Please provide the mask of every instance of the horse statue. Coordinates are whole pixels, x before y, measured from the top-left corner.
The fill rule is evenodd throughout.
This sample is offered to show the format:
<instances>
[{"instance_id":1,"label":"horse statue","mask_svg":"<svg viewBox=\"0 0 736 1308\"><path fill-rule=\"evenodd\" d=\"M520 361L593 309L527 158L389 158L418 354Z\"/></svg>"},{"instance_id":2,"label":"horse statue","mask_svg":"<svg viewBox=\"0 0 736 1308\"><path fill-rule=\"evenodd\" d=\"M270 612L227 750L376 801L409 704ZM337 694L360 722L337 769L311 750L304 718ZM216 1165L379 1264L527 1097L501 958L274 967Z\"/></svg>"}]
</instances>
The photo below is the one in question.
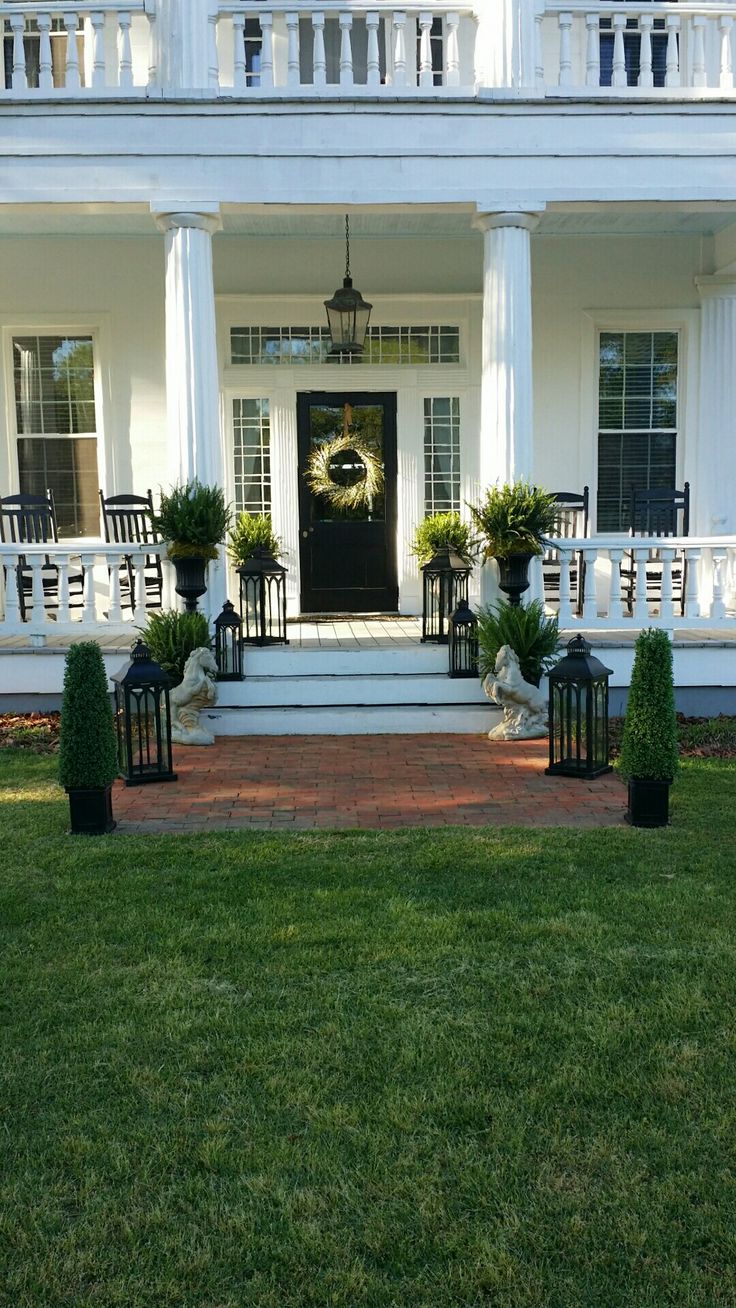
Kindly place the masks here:
<instances>
[{"instance_id":1,"label":"horse statue","mask_svg":"<svg viewBox=\"0 0 736 1308\"><path fill-rule=\"evenodd\" d=\"M482 683L485 694L503 709L502 721L489 732L489 739L507 740L540 738L547 735L547 701L540 690L523 679L517 654L510 646L504 645L498 650L493 673L488 674Z\"/></svg>"},{"instance_id":2,"label":"horse statue","mask_svg":"<svg viewBox=\"0 0 736 1308\"><path fill-rule=\"evenodd\" d=\"M217 663L209 647L200 647L193 650L186 661L182 683L170 691L172 742L183 745L214 745L215 736L200 725L200 712L213 707L217 701Z\"/></svg>"}]
</instances>

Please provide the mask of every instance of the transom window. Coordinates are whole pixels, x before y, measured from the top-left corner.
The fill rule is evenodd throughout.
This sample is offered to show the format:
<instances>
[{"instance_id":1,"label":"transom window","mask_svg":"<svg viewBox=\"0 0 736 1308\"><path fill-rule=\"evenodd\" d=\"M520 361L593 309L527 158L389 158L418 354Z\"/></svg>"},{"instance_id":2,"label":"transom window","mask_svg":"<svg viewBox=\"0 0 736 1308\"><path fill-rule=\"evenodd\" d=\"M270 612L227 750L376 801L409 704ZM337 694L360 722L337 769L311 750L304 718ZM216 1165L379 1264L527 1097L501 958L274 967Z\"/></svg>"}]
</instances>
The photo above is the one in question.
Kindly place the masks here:
<instances>
[{"instance_id":1,"label":"transom window","mask_svg":"<svg viewBox=\"0 0 736 1308\"><path fill-rule=\"evenodd\" d=\"M269 400L265 398L255 399L235 398L233 402L233 428L235 507L238 513L246 512L255 516L270 513L271 506L270 425L270 411Z\"/></svg>"},{"instance_id":2,"label":"transom window","mask_svg":"<svg viewBox=\"0 0 736 1308\"><path fill-rule=\"evenodd\" d=\"M426 516L441 512L460 511L460 402L458 397L438 398L424 399L425 508Z\"/></svg>"},{"instance_id":3,"label":"transom window","mask_svg":"<svg viewBox=\"0 0 736 1308\"><path fill-rule=\"evenodd\" d=\"M597 528L601 533L629 530L631 490L675 488L678 411L678 332L603 332L600 337L599 358L599 407Z\"/></svg>"},{"instance_id":4,"label":"transom window","mask_svg":"<svg viewBox=\"0 0 736 1308\"><path fill-rule=\"evenodd\" d=\"M231 329L231 362L235 365L289 364L386 365L408 365L455 364L460 362L460 343L458 326L375 326L369 328L363 355L356 357L330 356L330 336L327 327L261 326L235 327Z\"/></svg>"},{"instance_id":5,"label":"transom window","mask_svg":"<svg viewBox=\"0 0 736 1308\"><path fill-rule=\"evenodd\" d=\"M90 336L55 336L15 336L12 341L19 480L21 493L43 495L50 489L54 496L59 536L97 536L99 532L97 421L94 387L93 341Z\"/></svg>"}]
</instances>

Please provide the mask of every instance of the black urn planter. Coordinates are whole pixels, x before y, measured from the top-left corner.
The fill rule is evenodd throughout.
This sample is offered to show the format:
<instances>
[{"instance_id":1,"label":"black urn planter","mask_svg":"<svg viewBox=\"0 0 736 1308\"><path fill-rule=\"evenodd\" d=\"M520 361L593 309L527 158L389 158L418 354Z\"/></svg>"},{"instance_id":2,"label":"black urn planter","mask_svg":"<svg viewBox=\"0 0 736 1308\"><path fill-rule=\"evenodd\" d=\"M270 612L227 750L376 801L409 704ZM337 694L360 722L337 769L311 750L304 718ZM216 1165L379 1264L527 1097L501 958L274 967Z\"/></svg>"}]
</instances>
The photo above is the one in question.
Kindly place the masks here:
<instances>
[{"instance_id":1,"label":"black urn planter","mask_svg":"<svg viewBox=\"0 0 736 1308\"><path fill-rule=\"evenodd\" d=\"M197 600L206 592L206 570L208 560L202 556L174 557L173 562L176 575L175 592L184 599L186 612L197 612Z\"/></svg>"},{"instance_id":2,"label":"black urn planter","mask_svg":"<svg viewBox=\"0 0 736 1308\"><path fill-rule=\"evenodd\" d=\"M518 553L496 558L499 572L499 587L506 594L511 605L520 606L520 595L528 589L530 584L528 574L529 564L534 555L530 553Z\"/></svg>"},{"instance_id":3,"label":"black urn planter","mask_svg":"<svg viewBox=\"0 0 736 1308\"><path fill-rule=\"evenodd\" d=\"M631 778L628 783L628 807L626 819L633 827L651 828L666 826L669 822L669 800L670 782L643 778Z\"/></svg>"},{"instance_id":4,"label":"black urn planter","mask_svg":"<svg viewBox=\"0 0 736 1308\"><path fill-rule=\"evenodd\" d=\"M71 834L102 835L110 832L117 826L113 816L111 795L112 785L106 787L84 788L66 788L69 800Z\"/></svg>"}]
</instances>

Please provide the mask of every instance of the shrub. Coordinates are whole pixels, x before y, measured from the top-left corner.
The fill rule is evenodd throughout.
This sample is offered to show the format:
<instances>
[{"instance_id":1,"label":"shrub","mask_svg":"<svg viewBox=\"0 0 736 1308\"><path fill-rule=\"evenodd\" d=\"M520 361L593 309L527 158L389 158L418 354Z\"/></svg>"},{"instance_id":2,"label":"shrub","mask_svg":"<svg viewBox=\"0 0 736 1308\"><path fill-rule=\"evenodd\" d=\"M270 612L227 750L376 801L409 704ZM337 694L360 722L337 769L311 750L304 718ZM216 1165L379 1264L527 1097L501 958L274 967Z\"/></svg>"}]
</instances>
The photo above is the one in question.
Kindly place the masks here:
<instances>
[{"instance_id":1,"label":"shrub","mask_svg":"<svg viewBox=\"0 0 736 1308\"><path fill-rule=\"evenodd\" d=\"M152 658L169 674L175 686L181 682L188 656L196 648L209 647L211 643L208 621L202 613L171 610L151 613L145 627L141 629L141 637L147 645Z\"/></svg>"},{"instance_id":2,"label":"shrub","mask_svg":"<svg viewBox=\"0 0 736 1308\"><path fill-rule=\"evenodd\" d=\"M247 513L242 513L238 517L232 530L229 535L228 553L231 560L236 567L244 565L258 547L263 547L277 559L283 553L281 540L273 533L272 520L269 514L255 516Z\"/></svg>"},{"instance_id":3,"label":"shrub","mask_svg":"<svg viewBox=\"0 0 736 1308\"><path fill-rule=\"evenodd\" d=\"M168 553L171 558L194 556L201 556L213 560L216 556L216 546L224 541L231 518L230 510L225 502L222 488L205 486L196 480L173 487L168 494L162 492L160 509L153 519L155 528L169 545Z\"/></svg>"},{"instance_id":4,"label":"shrub","mask_svg":"<svg viewBox=\"0 0 736 1308\"><path fill-rule=\"evenodd\" d=\"M522 675L526 681L538 686L542 676L552 664L560 645L558 622L556 618L546 618L541 602L536 599L527 606L510 604L504 601L480 609L478 613L479 673L482 680L488 673L493 672L498 651L504 645L510 646L518 656Z\"/></svg>"},{"instance_id":5,"label":"shrub","mask_svg":"<svg viewBox=\"0 0 736 1308\"><path fill-rule=\"evenodd\" d=\"M621 748L620 769L624 777L672 782L678 766L678 748L671 641L665 631L650 629L641 632L637 640Z\"/></svg>"},{"instance_id":6,"label":"shrub","mask_svg":"<svg viewBox=\"0 0 736 1308\"><path fill-rule=\"evenodd\" d=\"M427 517L418 525L415 531L412 552L417 559L420 567L429 562L438 551L449 547L468 563L473 563L478 557L479 543L473 531L472 524L463 521L457 512L435 513Z\"/></svg>"},{"instance_id":7,"label":"shrub","mask_svg":"<svg viewBox=\"0 0 736 1308\"><path fill-rule=\"evenodd\" d=\"M60 784L67 789L107 788L118 775L116 736L111 703L100 645L93 641L84 641L72 646L66 657L62 706L59 763Z\"/></svg>"},{"instance_id":8,"label":"shrub","mask_svg":"<svg viewBox=\"0 0 736 1308\"><path fill-rule=\"evenodd\" d=\"M483 540L485 558L504 558L517 553L541 554L547 546L547 537L556 530L559 518L559 509L553 495L523 481L487 489L483 500L476 506L469 505L473 520Z\"/></svg>"}]
</instances>

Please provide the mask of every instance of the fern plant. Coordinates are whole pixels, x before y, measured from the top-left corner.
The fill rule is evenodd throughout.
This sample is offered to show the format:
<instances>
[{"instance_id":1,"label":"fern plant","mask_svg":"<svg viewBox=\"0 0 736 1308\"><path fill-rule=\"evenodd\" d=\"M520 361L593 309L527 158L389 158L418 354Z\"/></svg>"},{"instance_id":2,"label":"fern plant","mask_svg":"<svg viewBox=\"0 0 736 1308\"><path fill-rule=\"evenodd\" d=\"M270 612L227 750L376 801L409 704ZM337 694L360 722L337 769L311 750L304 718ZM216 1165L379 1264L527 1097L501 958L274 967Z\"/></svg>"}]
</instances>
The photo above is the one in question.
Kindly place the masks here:
<instances>
[{"instance_id":1,"label":"fern plant","mask_svg":"<svg viewBox=\"0 0 736 1308\"><path fill-rule=\"evenodd\" d=\"M182 681L186 660L194 649L210 646L211 642L207 619L201 612L169 611L151 612L145 626L140 629L141 637L148 647L151 657L171 676L173 684L177 685Z\"/></svg>"},{"instance_id":2,"label":"fern plant","mask_svg":"<svg viewBox=\"0 0 736 1308\"><path fill-rule=\"evenodd\" d=\"M494 670L497 655L502 646L509 645L517 655L522 675L527 682L538 686L542 677L552 664L561 644L557 618L546 618L541 602L536 600L526 606L510 604L504 601L481 608L478 613L479 673L481 680Z\"/></svg>"},{"instance_id":3,"label":"fern plant","mask_svg":"<svg viewBox=\"0 0 736 1308\"><path fill-rule=\"evenodd\" d=\"M523 481L487 489L484 497L478 505L468 505L473 521L482 539L484 558L504 558L517 553L540 555L547 546L549 536L555 532L559 518L559 509L554 495Z\"/></svg>"},{"instance_id":4,"label":"fern plant","mask_svg":"<svg viewBox=\"0 0 736 1308\"><path fill-rule=\"evenodd\" d=\"M222 488L203 485L195 479L189 482L174 486L168 494L162 492L159 512L154 515L153 523L163 539L168 542L168 553L172 559L190 557L202 557L212 560L218 555L216 547L224 541L231 519L231 512L225 501Z\"/></svg>"},{"instance_id":5,"label":"fern plant","mask_svg":"<svg viewBox=\"0 0 736 1308\"><path fill-rule=\"evenodd\" d=\"M273 557L278 558L283 553L281 539L274 534L270 514L256 515L241 513L237 519L228 539L228 554L235 567L243 566L258 548L265 548Z\"/></svg>"},{"instance_id":6,"label":"fern plant","mask_svg":"<svg viewBox=\"0 0 736 1308\"><path fill-rule=\"evenodd\" d=\"M416 528L411 552L417 559L420 567L429 562L439 550L450 548L469 564L476 560L479 552L479 543L471 524L463 521L458 512L435 513L425 518Z\"/></svg>"},{"instance_id":7,"label":"fern plant","mask_svg":"<svg viewBox=\"0 0 736 1308\"><path fill-rule=\"evenodd\" d=\"M68 790L104 789L111 785L118 773L117 748L110 695L100 646L94 641L83 641L71 646L65 660L59 755L59 783Z\"/></svg>"},{"instance_id":8,"label":"fern plant","mask_svg":"<svg viewBox=\"0 0 736 1308\"><path fill-rule=\"evenodd\" d=\"M642 779L671 782L679 766L677 727L673 678L672 646L667 633L661 630L649 629L641 632L637 640L627 708L625 717L619 767L626 779Z\"/></svg>"}]
</instances>

